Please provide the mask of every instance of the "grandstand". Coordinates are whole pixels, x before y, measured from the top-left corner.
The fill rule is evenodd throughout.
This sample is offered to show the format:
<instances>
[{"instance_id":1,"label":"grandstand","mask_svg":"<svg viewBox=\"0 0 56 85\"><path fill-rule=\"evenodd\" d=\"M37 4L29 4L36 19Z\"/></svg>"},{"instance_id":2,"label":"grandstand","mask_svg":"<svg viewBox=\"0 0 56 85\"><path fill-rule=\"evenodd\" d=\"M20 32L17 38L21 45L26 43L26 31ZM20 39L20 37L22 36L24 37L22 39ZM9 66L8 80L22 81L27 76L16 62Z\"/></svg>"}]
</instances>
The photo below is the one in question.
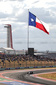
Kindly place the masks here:
<instances>
[{"instance_id":1,"label":"grandstand","mask_svg":"<svg viewBox=\"0 0 56 85\"><path fill-rule=\"evenodd\" d=\"M26 67L31 67L44 66L56 66L56 53L37 53L37 55L28 55L24 54L20 55L22 54L16 54L18 55L14 54L10 55L12 54L0 53L0 68L16 68L23 67L21 68Z\"/></svg>"},{"instance_id":2,"label":"grandstand","mask_svg":"<svg viewBox=\"0 0 56 85\"><path fill-rule=\"evenodd\" d=\"M56 52L51 52L47 53L48 57L54 59L56 59Z\"/></svg>"}]
</instances>

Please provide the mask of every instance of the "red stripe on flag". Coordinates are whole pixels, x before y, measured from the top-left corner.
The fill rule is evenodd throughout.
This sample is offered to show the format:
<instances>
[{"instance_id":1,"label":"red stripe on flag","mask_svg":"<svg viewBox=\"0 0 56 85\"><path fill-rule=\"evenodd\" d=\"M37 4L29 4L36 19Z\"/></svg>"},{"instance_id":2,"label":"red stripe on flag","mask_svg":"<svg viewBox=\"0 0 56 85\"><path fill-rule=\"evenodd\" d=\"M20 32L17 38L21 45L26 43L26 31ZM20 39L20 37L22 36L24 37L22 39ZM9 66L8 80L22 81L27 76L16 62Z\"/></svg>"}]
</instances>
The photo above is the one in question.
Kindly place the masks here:
<instances>
[{"instance_id":1,"label":"red stripe on flag","mask_svg":"<svg viewBox=\"0 0 56 85\"><path fill-rule=\"evenodd\" d=\"M38 28L48 34L49 34L49 33L44 26L40 23L36 22L36 28Z\"/></svg>"}]
</instances>

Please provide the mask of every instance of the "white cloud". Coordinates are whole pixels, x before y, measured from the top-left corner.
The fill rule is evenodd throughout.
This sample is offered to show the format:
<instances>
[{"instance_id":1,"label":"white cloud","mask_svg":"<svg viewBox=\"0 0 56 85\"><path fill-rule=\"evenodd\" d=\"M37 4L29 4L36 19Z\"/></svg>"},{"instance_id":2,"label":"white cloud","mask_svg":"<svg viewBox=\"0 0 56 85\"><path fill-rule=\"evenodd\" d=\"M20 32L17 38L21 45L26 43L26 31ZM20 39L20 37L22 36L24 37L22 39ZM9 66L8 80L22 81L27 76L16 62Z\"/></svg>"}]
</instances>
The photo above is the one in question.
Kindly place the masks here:
<instances>
[{"instance_id":1,"label":"white cloud","mask_svg":"<svg viewBox=\"0 0 56 85\"><path fill-rule=\"evenodd\" d=\"M22 14L24 10L23 9L19 9L17 13L15 15L16 17Z\"/></svg>"},{"instance_id":2,"label":"white cloud","mask_svg":"<svg viewBox=\"0 0 56 85\"><path fill-rule=\"evenodd\" d=\"M0 12L2 12L6 14L7 12L7 14L11 14L12 12L12 8L10 4L10 2L0 2Z\"/></svg>"}]
</instances>

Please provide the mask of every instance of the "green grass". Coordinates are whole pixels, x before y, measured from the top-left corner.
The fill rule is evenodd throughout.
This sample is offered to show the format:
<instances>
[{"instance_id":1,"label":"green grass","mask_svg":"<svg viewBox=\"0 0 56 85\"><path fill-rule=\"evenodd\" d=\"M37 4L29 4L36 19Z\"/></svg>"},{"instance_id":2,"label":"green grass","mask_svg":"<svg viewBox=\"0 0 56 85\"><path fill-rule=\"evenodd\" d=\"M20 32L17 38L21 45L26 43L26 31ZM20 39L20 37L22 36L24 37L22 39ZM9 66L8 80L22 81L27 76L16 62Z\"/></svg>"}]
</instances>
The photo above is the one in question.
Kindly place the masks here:
<instances>
[{"instance_id":1,"label":"green grass","mask_svg":"<svg viewBox=\"0 0 56 85\"><path fill-rule=\"evenodd\" d=\"M11 81L11 80L3 78L0 78L0 81L5 81L3 80Z\"/></svg>"}]
</instances>

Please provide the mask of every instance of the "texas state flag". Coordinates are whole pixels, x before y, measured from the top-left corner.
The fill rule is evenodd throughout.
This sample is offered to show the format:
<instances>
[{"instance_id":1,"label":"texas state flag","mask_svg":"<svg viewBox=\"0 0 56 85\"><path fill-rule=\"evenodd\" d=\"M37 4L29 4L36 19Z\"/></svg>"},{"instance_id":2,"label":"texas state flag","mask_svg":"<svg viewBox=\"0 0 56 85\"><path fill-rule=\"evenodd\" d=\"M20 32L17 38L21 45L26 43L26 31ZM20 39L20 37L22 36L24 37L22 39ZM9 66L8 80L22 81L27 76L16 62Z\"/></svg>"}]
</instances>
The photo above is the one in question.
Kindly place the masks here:
<instances>
[{"instance_id":1,"label":"texas state flag","mask_svg":"<svg viewBox=\"0 0 56 85\"><path fill-rule=\"evenodd\" d=\"M45 27L41 22L35 15L30 12L29 13L29 25L32 26L33 26L43 31L48 34L49 34L49 33Z\"/></svg>"}]
</instances>

